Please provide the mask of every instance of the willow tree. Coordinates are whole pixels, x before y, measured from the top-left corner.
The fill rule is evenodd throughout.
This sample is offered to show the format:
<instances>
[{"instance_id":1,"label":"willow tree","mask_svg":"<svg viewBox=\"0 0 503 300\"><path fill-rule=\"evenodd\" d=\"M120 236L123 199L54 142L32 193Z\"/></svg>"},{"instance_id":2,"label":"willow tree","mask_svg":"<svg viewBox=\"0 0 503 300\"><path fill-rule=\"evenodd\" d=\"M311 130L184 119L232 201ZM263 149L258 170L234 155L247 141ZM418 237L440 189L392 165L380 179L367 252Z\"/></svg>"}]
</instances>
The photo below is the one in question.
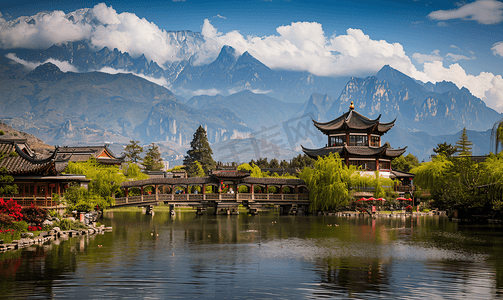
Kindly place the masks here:
<instances>
[{"instance_id":1,"label":"willow tree","mask_svg":"<svg viewBox=\"0 0 503 300\"><path fill-rule=\"evenodd\" d=\"M125 166L121 172L118 166L112 165L104 165L97 162L95 158L91 158L84 162L70 162L64 172L71 174L78 174L85 175L90 181L87 191L83 188L69 188L65 194L65 199L70 210L76 209L83 210L90 210L98 205L102 208L107 208L114 203L113 195L121 194L120 184L129 179L134 179L139 180L148 178L148 176L140 172L139 167L132 163Z\"/></svg>"},{"instance_id":2,"label":"willow tree","mask_svg":"<svg viewBox=\"0 0 503 300\"><path fill-rule=\"evenodd\" d=\"M338 154L331 153L327 156L318 158L313 168L304 168L298 176L305 181L310 191L310 203L309 210L311 211L332 209L341 206L349 205L350 196L349 195L349 182L348 180L351 175L347 172L347 168L343 163Z\"/></svg>"},{"instance_id":3,"label":"willow tree","mask_svg":"<svg viewBox=\"0 0 503 300\"><path fill-rule=\"evenodd\" d=\"M495 149L495 153L497 154L499 149L503 144L503 119L495 123L491 132L491 149Z\"/></svg>"}]
</instances>

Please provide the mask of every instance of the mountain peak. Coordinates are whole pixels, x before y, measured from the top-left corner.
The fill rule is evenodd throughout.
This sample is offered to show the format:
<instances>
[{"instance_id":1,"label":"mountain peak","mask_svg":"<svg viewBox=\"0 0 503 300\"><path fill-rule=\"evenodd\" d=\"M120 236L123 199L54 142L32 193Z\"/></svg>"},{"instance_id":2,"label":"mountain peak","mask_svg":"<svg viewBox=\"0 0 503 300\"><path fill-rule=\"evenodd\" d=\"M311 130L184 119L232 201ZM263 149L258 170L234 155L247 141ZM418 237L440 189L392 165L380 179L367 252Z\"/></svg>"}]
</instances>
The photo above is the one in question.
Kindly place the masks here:
<instances>
[{"instance_id":1,"label":"mountain peak","mask_svg":"<svg viewBox=\"0 0 503 300\"><path fill-rule=\"evenodd\" d=\"M26 76L33 78L37 78L47 80L54 80L58 78L58 76L64 73L54 64L49 62L38 66Z\"/></svg>"},{"instance_id":2,"label":"mountain peak","mask_svg":"<svg viewBox=\"0 0 503 300\"><path fill-rule=\"evenodd\" d=\"M236 61L238 57L238 55L233 47L226 45L224 45L221 50L216 60L230 58L232 58L232 60Z\"/></svg>"},{"instance_id":3,"label":"mountain peak","mask_svg":"<svg viewBox=\"0 0 503 300\"><path fill-rule=\"evenodd\" d=\"M236 63L238 56L234 48L226 45L222 47L220 53L216 59L211 65L215 66L220 69L230 69Z\"/></svg>"},{"instance_id":4,"label":"mountain peak","mask_svg":"<svg viewBox=\"0 0 503 300\"><path fill-rule=\"evenodd\" d=\"M382 67L382 69L374 76L380 81L386 81L390 84L394 86L398 86L404 84L407 86L415 86L420 84L416 83L413 79L401 72L393 68L388 65L386 65Z\"/></svg>"}]
</instances>

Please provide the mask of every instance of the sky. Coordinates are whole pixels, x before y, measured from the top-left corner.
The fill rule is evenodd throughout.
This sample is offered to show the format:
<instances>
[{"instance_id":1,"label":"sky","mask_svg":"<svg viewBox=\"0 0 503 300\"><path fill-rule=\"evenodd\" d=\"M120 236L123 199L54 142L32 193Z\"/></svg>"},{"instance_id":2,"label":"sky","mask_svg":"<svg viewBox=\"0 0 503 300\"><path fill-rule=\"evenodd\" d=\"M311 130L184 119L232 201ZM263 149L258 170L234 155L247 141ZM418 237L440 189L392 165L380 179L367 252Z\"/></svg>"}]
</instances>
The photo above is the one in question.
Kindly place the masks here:
<instances>
[{"instance_id":1,"label":"sky","mask_svg":"<svg viewBox=\"0 0 503 300\"><path fill-rule=\"evenodd\" d=\"M491 107L503 113L503 2L494 0L462 1L430 1L418 0L396 1L324 1L282 0L216 1L194 0L160 1L27 1L19 0L0 2L0 48L7 49L19 47L42 49L59 42L89 39L96 48L117 48L134 56L145 54L147 58L161 64L178 59L175 47L169 42L168 31L188 30L204 34L204 45L192 48L199 56L198 63L206 63L215 58L223 45L233 46L240 53L246 51L273 69L305 70L317 75L370 77L386 64L418 80L425 82L453 81L458 87L465 87ZM36 20L35 24L26 23L32 19Z\"/></svg>"}]
</instances>

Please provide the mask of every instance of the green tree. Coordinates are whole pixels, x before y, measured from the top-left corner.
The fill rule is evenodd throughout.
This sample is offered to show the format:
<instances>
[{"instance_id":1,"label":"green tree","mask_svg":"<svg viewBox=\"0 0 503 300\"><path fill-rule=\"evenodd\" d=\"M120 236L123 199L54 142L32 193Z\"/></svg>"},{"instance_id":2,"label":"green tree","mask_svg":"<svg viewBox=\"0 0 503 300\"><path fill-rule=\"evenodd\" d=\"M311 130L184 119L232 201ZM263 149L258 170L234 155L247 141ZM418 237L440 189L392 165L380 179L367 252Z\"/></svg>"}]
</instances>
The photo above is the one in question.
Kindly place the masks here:
<instances>
[{"instance_id":1,"label":"green tree","mask_svg":"<svg viewBox=\"0 0 503 300\"><path fill-rule=\"evenodd\" d=\"M468 140L467 132L466 128L463 128L463 130L459 140L456 143L456 147L457 151L459 154L459 156L471 156L472 154L472 147L473 143L472 142Z\"/></svg>"},{"instance_id":2,"label":"green tree","mask_svg":"<svg viewBox=\"0 0 503 300\"><path fill-rule=\"evenodd\" d=\"M499 147L503 145L503 119L495 123L491 132L491 144L494 144L495 153L497 154L499 149ZM491 145L491 149L493 149L492 145Z\"/></svg>"},{"instance_id":3,"label":"green tree","mask_svg":"<svg viewBox=\"0 0 503 300\"><path fill-rule=\"evenodd\" d=\"M206 174L215 167L216 164L212 157L213 153L208 141L207 136L205 129L200 125L195 132L193 138L190 145L190 149L188 150L183 162L188 172L188 176L195 176L197 169L195 166L196 161L200 162L202 166L205 173Z\"/></svg>"},{"instance_id":4,"label":"green tree","mask_svg":"<svg viewBox=\"0 0 503 300\"><path fill-rule=\"evenodd\" d=\"M164 166L162 162L163 160L158 146L153 143L152 142L149 146L145 156L143 160L143 164L145 168L145 170L150 171L160 171L163 167Z\"/></svg>"},{"instance_id":5,"label":"green tree","mask_svg":"<svg viewBox=\"0 0 503 300\"><path fill-rule=\"evenodd\" d=\"M18 194L18 188L16 184L10 184L15 180L12 176L8 174L8 170L4 167L0 167L0 195ZM5 159L6 155L5 153L1 152L0 153L0 163Z\"/></svg>"},{"instance_id":6,"label":"green tree","mask_svg":"<svg viewBox=\"0 0 503 300\"><path fill-rule=\"evenodd\" d=\"M441 143L437 144L437 147L433 149L433 153L434 152L439 155L441 154L447 157L449 157L456 153L457 150L456 147L452 146L451 144L447 144L447 142L443 142L445 143Z\"/></svg>"},{"instance_id":7,"label":"green tree","mask_svg":"<svg viewBox=\"0 0 503 300\"><path fill-rule=\"evenodd\" d=\"M408 172L413 168L419 165L419 161L418 161L417 157L410 153L406 156L400 155L400 156L394 159L393 160L391 164L392 165L392 169L401 171Z\"/></svg>"},{"instance_id":8,"label":"green tree","mask_svg":"<svg viewBox=\"0 0 503 300\"><path fill-rule=\"evenodd\" d=\"M121 183L129 179L139 180L148 178L149 177L141 172L136 164L125 164L121 173L119 167L114 165L107 165L99 164L95 158L91 158L85 162L70 162L64 172L71 174L79 174L84 175L91 180L87 189L74 187L65 192L64 198L68 205L68 210L79 210L83 211L92 209L98 205L102 208L106 208L114 203L113 195L119 195L123 192L120 188Z\"/></svg>"},{"instance_id":9,"label":"green tree","mask_svg":"<svg viewBox=\"0 0 503 300\"><path fill-rule=\"evenodd\" d=\"M141 156L140 156L143 151L143 148L139 145L139 141L131 140L129 144L125 147L123 154L125 155L127 161L135 163L137 163L141 161Z\"/></svg>"},{"instance_id":10,"label":"green tree","mask_svg":"<svg viewBox=\"0 0 503 300\"><path fill-rule=\"evenodd\" d=\"M273 158L269 163L269 168L279 168L280 166L278 160L275 158Z\"/></svg>"},{"instance_id":11,"label":"green tree","mask_svg":"<svg viewBox=\"0 0 503 300\"><path fill-rule=\"evenodd\" d=\"M309 210L312 211L333 209L338 206L349 204L349 191L348 178L344 178L347 173L343 172L345 167L347 168L342 162L338 154L331 153L327 156L318 158L313 168L304 168L298 176L305 181L310 191L310 203Z\"/></svg>"}]
</instances>

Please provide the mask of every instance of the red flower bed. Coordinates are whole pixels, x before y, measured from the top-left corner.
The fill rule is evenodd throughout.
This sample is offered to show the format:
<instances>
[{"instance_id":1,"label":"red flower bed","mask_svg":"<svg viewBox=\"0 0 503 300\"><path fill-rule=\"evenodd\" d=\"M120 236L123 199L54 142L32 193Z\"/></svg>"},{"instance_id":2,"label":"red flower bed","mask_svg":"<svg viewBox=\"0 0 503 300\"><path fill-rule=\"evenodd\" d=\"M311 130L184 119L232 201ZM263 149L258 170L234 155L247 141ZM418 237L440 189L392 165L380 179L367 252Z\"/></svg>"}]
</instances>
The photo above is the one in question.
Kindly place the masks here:
<instances>
[{"instance_id":1,"label":"red flower bed","mask_svg":"<svg viewBox=\"0 0 503 300\"><path fill-rule=\"evenodd\" d=\"M42 230L42 226L29 226L28 229L30 231L37 231Z\"/></svg>"},{"instance_id":2,"label":"red flower bed","mask_svg":"<svg viewBox=\"0 0 503 300\"><path fill-rule=\"evenodd\" d=\"M5 202L3 198L0 198L0 214L6 214L14 218L15 221L19 221L23 218L23 214L21 212L22 207L16 203L18 202L16 201L11 198L11 199L6 201Z\"/></svg>"}]
</instances>

